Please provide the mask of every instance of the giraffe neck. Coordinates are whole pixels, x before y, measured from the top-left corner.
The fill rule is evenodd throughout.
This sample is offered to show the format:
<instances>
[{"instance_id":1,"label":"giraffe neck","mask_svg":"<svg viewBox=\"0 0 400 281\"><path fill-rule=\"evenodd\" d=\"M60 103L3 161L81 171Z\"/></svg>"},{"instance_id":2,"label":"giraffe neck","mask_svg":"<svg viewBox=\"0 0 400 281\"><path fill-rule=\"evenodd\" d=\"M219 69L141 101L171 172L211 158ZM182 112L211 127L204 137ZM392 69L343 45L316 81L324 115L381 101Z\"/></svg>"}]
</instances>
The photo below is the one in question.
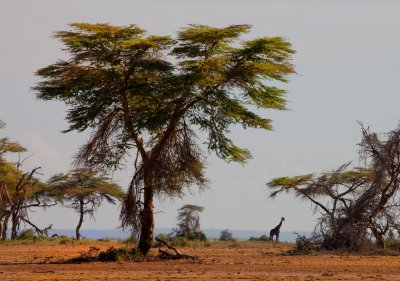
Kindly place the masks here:
<instances>
[{"instance_id":1,"label":"giraffe neck","mask_svg":"<svg viewBox=\"0 0 400 281\"><path fill-rule=\"evenodd\" d=\"M283 220L282 218L280 222L276 228L278 230L279 230L283 222Z\"/></svg>"}]
</instances>

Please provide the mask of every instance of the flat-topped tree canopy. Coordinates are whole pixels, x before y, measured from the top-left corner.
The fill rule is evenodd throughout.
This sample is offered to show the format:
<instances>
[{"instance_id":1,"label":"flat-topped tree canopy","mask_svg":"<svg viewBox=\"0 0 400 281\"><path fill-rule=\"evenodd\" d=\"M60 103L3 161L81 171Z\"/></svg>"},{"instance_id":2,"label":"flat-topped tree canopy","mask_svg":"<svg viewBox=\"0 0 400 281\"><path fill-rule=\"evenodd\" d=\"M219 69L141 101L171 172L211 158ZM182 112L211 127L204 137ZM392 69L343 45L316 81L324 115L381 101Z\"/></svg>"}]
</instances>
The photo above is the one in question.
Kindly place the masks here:
<instances>
[{"instance_id":1,"label":"flat-topped tree canopy","mask_svg":"<svg viewBox=\"0 0 400 281\"><path fill-rule=\"evenodd\" d=\"M124 227L130 225L135 229L142 229L140 247L143 252L147 252L152 240L152 199L154 194L162 196L182 196L186 188L194 184L202 188L208 183L204 176L205 159L197 143L195 130L205 131L209 135L205 142L209 149L226 161L244 162L251 157L249 151L234 144L228 136L231 125L272 130L271 120L262 117L253 111L253 107L285 110L285 91L267 84L271 79L286 82L288 75L295 72L290 59L294 51L288 41L278 37L266 37L245 41L239 41L241 35L250 31L250 25L234 25L218 28L201 25L189 25L178 31L177 37L147 35L145 31L135 25L125 26L115 26L104 24L71 23L72 30L55 32L55 37L63 41L70 58L36 71L44 79L33 88L39 99L49 100L56 99L64 101L68 105L67 120L71 126L67 131L93 129L92 136L79 152L76 158L76 164L105 169L119 168L128 151L133 148L137 150L136 172L126 198L121 216ZM147 227L147 235L142 231Z\"/></svg>"}]
</instances>

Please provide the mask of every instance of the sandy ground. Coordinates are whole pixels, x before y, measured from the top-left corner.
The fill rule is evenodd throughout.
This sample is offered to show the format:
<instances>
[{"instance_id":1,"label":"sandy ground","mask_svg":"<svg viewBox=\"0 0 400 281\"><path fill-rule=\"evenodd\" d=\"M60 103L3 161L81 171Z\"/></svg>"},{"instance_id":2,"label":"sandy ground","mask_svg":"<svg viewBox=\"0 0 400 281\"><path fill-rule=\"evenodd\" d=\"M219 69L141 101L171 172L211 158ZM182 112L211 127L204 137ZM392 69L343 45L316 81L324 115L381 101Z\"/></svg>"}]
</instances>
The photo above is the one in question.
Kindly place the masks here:
<instances>
[{"instance_id":1,"label":"sandy ground","mask_svg":"<svg viewBox=\"0 0 400 281\"><path fill-rule=\"evenodd\" d=\"M400 256L344 256L326 255L292 256L286 254L291 246L286 244L273 244L261 243L244 243L234 247L228 245L212 244L208 247L200 246L193 248L182 248L184 252L200 257L197 261L189 260L167 261L158 260L134 262L115 262L107 263L97 262L78 264L52 264L52 262L78 256L82 252L89 250L90 245L38 245L34 244L22 245L8 245L0 244L0 279L5 281L12 280L400 280ZM122 246L122 245L103 244L94 246L105 249L111 246ZM158 249L153 249L153 254L156 255Z\"/></svg>"}]
</instances>

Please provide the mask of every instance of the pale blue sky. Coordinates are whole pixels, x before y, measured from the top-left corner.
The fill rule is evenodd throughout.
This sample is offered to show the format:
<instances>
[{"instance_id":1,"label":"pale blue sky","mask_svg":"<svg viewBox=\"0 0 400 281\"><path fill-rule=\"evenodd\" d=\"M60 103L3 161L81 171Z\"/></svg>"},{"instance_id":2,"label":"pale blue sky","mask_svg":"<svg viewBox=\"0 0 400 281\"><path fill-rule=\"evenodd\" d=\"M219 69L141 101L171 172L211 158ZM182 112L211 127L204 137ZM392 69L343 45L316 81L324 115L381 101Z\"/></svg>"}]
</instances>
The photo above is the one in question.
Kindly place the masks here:
<instances>
[{"instance_id":1,"label":"pale blue sky","mask_svg":"<svg viewBox=\"0 0 400 281\"><path fill-rule=\"evenodd\" d=\"M196 189L182 200L156 202L156 227L171 227L175 225L176 209L188 202L206 207L201 219L202 228L258 230L268 229L277 224L281 215L287 218L281 230L311 230L315 222L309 202L298 202L287 194L273 201L269 199L265 183L274 177L330 170L347 161L358 164L356 143L360 140L360 131L356 120L361 121L375 131L384 132L395 128L398 124L400 49L400 1L263 1L259 0L167 1L94 1L61 0L13 1L0 0L0 118L7 123L7 128L1 132L28 148L32 156L25 167L42 166L43 178L69 169L72 157L88 135L66 134L59 133L68 126L64 120L66 107L61 103L36 101L30 89L38 80L33 74L37 69L52 63L64 56L61 44L51 37L53 31L68 29L67 23L76 22L105 22L117 25L137 24L151 33L174 35L177 30L190 23L222 26L245 23L253 25L253 31L246 37L271 36L282 36L290 40L297 51L294 61L298 75L292 76L288 85L282 86L289 90L289 112L265 112L264 116L274 119L274 132L232 129L232 138L252 151L254 158L245 166L227 164L213 156L209 157L207 175L211 181L210 189L198 194ZM76 224L77 216L69 209L52 208L45 213L38 212L32 216L39 225L53 223L55 228L73 228ZM118 208L106 205L96 215L96 221L85 221L84 228L112 228L118 225ZM115 173L114 179L125 188L132 171Z\"/></svg>"}]
</instances>

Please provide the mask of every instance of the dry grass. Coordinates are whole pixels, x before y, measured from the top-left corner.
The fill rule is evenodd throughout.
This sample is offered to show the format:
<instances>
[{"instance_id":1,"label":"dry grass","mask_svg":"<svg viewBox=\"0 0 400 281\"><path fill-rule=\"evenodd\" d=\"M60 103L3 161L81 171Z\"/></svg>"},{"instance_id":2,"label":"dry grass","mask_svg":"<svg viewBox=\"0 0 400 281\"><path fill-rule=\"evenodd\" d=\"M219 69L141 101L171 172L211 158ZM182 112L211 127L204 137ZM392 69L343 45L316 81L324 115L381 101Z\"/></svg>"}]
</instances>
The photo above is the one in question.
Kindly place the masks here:
<instances>
[{"instance_id":1,"label":"dry grass","mask_svg":"<svg viewBox=\"0 0 400 281\"><path fill-rule=\"evenodd\" d=\"M273 244L264 242L214 243L207 244L199 243L183 249L183 251L199 257L197 261L188 260L168 261L157 260L136 262L124 262L102 263L98 262L79 264L51 264L50 262L78 256L81 252L88 251L92 245L104 250L111 246L116 247L123 247L123 243L89 241L89 242L62 244L55 242L20 245L16 244L0 244L0 280L145 280L400 280L400 256L339 256L329 255L307 256L290 256L286 254L293 245L287 244ZM152 255L157 255L157 249L152 249Z\"/></svg>"}]
</instances>

